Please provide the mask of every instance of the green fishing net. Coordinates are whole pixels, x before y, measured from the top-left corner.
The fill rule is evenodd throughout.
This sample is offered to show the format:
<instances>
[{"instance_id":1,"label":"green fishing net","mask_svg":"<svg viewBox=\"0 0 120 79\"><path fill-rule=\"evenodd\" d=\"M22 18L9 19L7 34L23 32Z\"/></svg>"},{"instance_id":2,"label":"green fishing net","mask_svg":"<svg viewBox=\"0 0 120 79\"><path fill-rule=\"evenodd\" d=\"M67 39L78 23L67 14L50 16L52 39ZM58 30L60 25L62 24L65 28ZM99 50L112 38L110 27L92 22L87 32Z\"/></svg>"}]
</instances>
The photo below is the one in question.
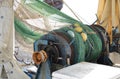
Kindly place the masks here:
<instances>
[{"instance_id":1,"label":"green fishing net","mask_svg":"<svg viewBox=\"0 0 120 79\"><path fill-rule=\"evenodd\" d=\"M29 10L30 10L34 13L40 14L40 15L44 17L44 16L57 22L65 23L69 23L69 24L73 25L77 23L80 25L78 26L82 28L84 33L86 33L88 38L87 37L87 41L84 42L80 34L74 31L74 28L66 28L68 27L64 28L58 30L60 30L64 33L69 30L72 30L75 34L75 39L74 37L75 41L73 43L75 50L76 55L75 62L86 61L84 60L89 61L91 61L95 59L98 59L96 58L100 55L102 48L102 43L99 36L96 34L92 34L89 32L94 32L90 27L80 22L65 14L51 6L50 6L42 1L40 0L23 0L23 2L21 4ZM28 40L32 40L32 41L36 40L40 38L42 34L35 32L28 28L24 23L25 22L20 21L19 19L15 18L15 30L20 33L21 36ZM71 41L73 38L70 37Z\"/></svg>"},{"instance_id":2,"label":"green fishing net","mask_svg":"<svg viewBox=\"0 0 120 79\"><path fill-rule=\"evenodd\" d=\"M26 24L16 17L14 18L15 30L15 31L19 33L24 39L28 41L33 42L41 37L42 34L38 33L34 31L28 27L27 28Z\"/></svg>"}]
</instances>

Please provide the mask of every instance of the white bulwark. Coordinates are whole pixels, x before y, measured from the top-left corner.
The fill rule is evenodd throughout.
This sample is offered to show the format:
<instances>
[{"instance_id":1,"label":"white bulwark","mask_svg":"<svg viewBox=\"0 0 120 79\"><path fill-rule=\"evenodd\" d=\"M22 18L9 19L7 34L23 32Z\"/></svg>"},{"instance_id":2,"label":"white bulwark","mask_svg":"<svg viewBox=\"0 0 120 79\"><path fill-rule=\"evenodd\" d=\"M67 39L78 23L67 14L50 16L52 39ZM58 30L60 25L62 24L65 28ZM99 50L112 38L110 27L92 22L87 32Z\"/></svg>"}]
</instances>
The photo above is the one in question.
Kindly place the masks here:
<instances>
[{"instance_id":1,"label":"white bulwark","mask_svg":"<svg viewBox=\"0 0 120 79\"><path fill-rule=\"evenodd\" d=\"M53 72L52 77L52 79L120 79L120 68L117 68L109 66L97 64L89 63L85 62L81 62L81 63L76 64L62 69L57 71Z\"/></svg>"}]
</instances>

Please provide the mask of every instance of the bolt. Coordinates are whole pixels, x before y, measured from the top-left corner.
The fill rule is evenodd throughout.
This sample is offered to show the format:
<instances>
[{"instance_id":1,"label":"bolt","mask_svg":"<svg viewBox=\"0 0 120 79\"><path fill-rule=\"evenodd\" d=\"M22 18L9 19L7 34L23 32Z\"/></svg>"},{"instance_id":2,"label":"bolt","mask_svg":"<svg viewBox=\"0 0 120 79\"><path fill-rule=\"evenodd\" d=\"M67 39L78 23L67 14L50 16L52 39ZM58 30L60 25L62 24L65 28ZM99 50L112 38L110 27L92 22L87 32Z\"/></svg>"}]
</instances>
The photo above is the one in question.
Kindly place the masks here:
<instances>
[{"instance_id":1,"label":"bolt","mask_svg":"<svg viewBox=\"0 0 120 79\"><path fill-rule=\"evenodd\" d=\"M7 74L13 74L13 71L6 71Z\"/></svg>"},{"instance_id":2,"label":"bolt","mask_svg":"<svg viewBox=\"0 0 120 79\"><path fill-rule=\"evenodd\" d=\"M3 17L5 16L1 16L1 19L5 18Z\"/></svg>"},{"instance_id":3,"label":"bolt","mask_svg":"<svg viewBox=\"0 0 120 79\"><path fill-rule=\"evenodd\" d=\"M1 61L4 62L4 60Z\"/></svg>"},{"instance_id":4,"label":"bolt","mask_svg":"<svg viewBox=\"0 0 120 79\"><path fill-rule=\"evenodd\" d=\"M0 50L0 55L2 53Z\"/></svg>"},{"instance_id":5,"label":"bolt","mask_svg":"<svg viewBox=\"0 0 120 79\"><path fill-rule=\"evenodd\" d=\"M10 71L11 75L13 72L14 71Z\"/></svg>"}]
</instances>

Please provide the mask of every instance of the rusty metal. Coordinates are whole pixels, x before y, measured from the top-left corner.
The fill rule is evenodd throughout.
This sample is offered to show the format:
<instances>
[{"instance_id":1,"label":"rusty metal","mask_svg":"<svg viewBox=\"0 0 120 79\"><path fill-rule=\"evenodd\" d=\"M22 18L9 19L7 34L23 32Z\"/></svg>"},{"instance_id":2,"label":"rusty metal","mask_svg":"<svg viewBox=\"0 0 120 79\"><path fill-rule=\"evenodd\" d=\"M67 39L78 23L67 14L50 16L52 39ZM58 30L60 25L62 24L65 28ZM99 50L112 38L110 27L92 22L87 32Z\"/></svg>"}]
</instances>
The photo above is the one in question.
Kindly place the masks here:
<instances>
[{"instance_id":1,"label":"rusty metal","mask_svg":"<svg viewBox=\"0 0 120 79\"><path fill-rule=\"evenodd\" d=\"M37 42L34 43L34 47L36 47L35 50L36 48L38 49L33 51L39 51L44 50L47 54L51 62L52 60L52 63L57 63L55 64L59 63L64 66L65 65L67 64L66 59L67 61L67 58L71 57L71 49L69 44L70 43L66 41L68 40L66 40L61 36L54 34L51 33L47 34L42 37L40 37L42 38L36 41L43 40L47 40L48 41L48 45L44 45L43 43Z\"/></svg>"},{"instance_id":2,"label":"rusty metal","mask_svg":"<svg viewBox=\"0 0 120 79\"><path fill-rule=\"evenodd\" d=\"M39 65L41 63L46 61L48 57L46 52L43 50L39 51L41 52L34 52L33 55L33 59L35 63L35 64Z\"/></svg>"}]
</instances>

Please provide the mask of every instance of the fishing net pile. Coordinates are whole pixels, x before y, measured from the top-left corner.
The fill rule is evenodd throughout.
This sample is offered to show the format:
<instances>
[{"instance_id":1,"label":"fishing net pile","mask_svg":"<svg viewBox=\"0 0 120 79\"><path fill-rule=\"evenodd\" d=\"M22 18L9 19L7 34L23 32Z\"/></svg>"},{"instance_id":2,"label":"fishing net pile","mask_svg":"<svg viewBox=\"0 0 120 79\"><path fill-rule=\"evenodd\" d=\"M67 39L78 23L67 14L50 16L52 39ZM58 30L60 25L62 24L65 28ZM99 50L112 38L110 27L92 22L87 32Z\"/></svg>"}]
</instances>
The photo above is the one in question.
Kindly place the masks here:
<instances>
[{"instance_id":1,"label":"fishing net pile","mask_svg":"<svg viewBox=\"0 0 120 79\"><path fill-rule=\"evenodd\" d=\"M49 20L54 20L55 22L64 23L65 23L64 27L58 30L59 31L60 31L64 34L65 34L70 37L70 40L74 39L73 43L75 47L73 47L77 50L75 50L76 54L76 56L78 56L75 60L75 62L79 62L84 60L91 60L97 58L100 53L102 49L102 43L99 36L95 33L94 32L90 27L77 20L76 20L69 16L65 14L44 2L40 0L22 0L22 3L21 1L20 6L23 6L24 9L28 9L26 10L28 11L24 10L23 13L26 12L24 11L29 12L29 14L23 15L21 15L15 16L15 22L14 20L15 25L15 29L18 34L18 35L22 36L25 41L25 42L29 43L29 42L33 43L33 42L41 37L44 33L40 32L42 33L32 30L34 29L30 29L29 23L28 25L25 21L18 18L26 19L31 17L32 18L44 17L48 19ZM65 32L68 31L70 30L75 33L75 36L73 37L71 37ZM85 52L90 52L91 50L93 54L87 55L89 56L85 59ZM76 27L70 27L68 26L73 26L72 25ZM26 16L29 15L31 16ZM17 11L16 12L17 14ZM92 57L89 57L90 56Z\"/></svg>"}]
</instances>

